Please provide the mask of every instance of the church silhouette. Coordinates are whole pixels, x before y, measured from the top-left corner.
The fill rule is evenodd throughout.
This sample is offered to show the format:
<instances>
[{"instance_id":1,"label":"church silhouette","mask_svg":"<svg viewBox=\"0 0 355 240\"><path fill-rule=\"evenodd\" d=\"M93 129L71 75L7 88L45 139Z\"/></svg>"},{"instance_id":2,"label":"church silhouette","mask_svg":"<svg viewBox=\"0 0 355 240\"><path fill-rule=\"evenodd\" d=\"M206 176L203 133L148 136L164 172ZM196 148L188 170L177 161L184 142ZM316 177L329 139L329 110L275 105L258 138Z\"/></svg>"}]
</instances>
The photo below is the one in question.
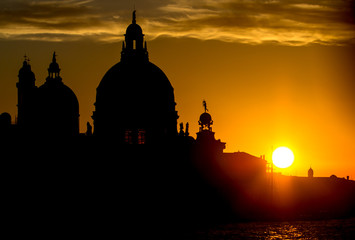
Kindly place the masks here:
<instances>
[{"instance_id":1,"label":"church silhouette","mask_svg":"<svg viewBox=\"0 0 355 240\"><path fill-rule=\"evenodd\" d=\"M159 224L163 224L165 219L176 221L182 217L186 220L177 225L188 225L198 220L205 221L232 215L235 204L229 205L227 196L232 190L223 171L227 169L251 178L266 179L266 162L264 157L256 157L246 153L223 153L225 143L215 139L215 134L212 130L213 123L211 114L207 111L207 102L203 102L204 109L198 122L200 126L196 139L189 135L189 123L180 123L178 132L178 116L174 94L174 89L168 78L161 69L149 61L147 46L142 29L136 22L136 13L134 10L131 24L127 27L121 53L121 60L106 72L97 88L95 107L92 117L93 127L88 123L86 133L79 133L79 104L74 92L66 85L60 75L60 69L55 52L49 65L46 82L37 88L35 75L26 56L18 76L18 113L15 125L11 123L11 116L5 112L1 116L1 139L7 154L15 154L15 161L7 161L8 174L16 176L16 180L11 183L14 188L20 187L31 197L25 200L38 208L41 216L47 211L57 220L76 211L87 217L86 208L91 206L92 216L107 219L110 211L126 221L137 217L148 224L153 216L157 216ZM44 203L39 200L46 196L52 196L51 200ZM243 201L233 193L232 196L237 203ZM68 202L61 199L69 196L73 200ZM21 207L19 211L29 211ZM80 206L74 204L81 201ZM263 189L260 194L266 194ZM100 213L101 207L105 213Z\"/></svg>"},{"instance_id":2,"label":"church silhouette","mask_svg":"<svg viewBox=\"0 0 355 240\"><path fill-rule=\"evenodd\" d=\"M137 144L152 144L168 141L177 136L177 123L178 115L175 109L174 90L169 80L162 70L149 61L147 47L141 27L136 22L135 10L134 12L132 22L127 28L121 54L121 61L112 67L104 76L97 88L97 92L95 106L95 111L93 115L94 125L94 135L100 137L115 135L118 141L122 143Z\"/></svg>"},{"instance_id":3,"label":"church silhouette","mask_svg":"<svg viewBox=\"0 0 355 240\"><path fill-rule=\"evenodd\" d=\"M18 114L17 118L18 134L21 135L33 135L58 137L59 136L74 136L79 134L79 103L76 96L72 90L62 82L62 78L60 76L60 69L56 59L56 55L54 51L53 57L48 69L48 76L45 83L38 88L35 84L35 74L31 71L31 67L26 56L22 67L19 71L17 87L18 89Z\"/></svg>"},{"instance_id":4,"label":"church silhouette","mask_svg":"<svg viewBox=\"0 0 355 240\"><path fill-rule=\"evenodd\" d=\"M198 120L199 128L196 139L189 135L189 123L179 125L173 86L162 70L149 61L147 46L142 29L136 22L136 12L133 10L132 23L127 27L121 53L121 60L107 71L97 88L95 107L92 117L93 127L88 123L86 133L79 133L79 105L76 95L62 80L55 51L48 69L48 77L42 86L35 86L35 76L26 56L18 76L18 113L15 124L11 124L11 116L7 113L0 114L0 138L4 156L12 156L2 162L7 180L5 204L10 210L5 214L11 227L22 226L28 231L36 231L36 226L41 225L53 232L68 232L72 230L90 235L96 233L100 237L107 232L122 231L140 233L144 236L160 234L166 231L169 239L189 231L192 226L238 220L261 219L273 216L272 194L265 156L256 157L244 152L224 153L225 143L215 138L212 116L207 108L207 103L203 100L203 110ZM21 221L16 217L21 215Z\"/></svg>"}]
</instances>

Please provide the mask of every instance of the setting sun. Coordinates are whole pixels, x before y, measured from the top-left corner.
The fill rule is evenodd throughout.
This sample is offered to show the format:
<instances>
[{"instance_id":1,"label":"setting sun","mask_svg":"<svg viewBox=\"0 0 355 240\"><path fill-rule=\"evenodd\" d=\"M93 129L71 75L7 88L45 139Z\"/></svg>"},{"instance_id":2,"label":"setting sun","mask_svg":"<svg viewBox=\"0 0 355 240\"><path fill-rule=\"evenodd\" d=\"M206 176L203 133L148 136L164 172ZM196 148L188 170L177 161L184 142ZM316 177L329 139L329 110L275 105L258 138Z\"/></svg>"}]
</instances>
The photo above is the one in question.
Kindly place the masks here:
<instances>
[{"instance_id":1,"label":"setting sun","mask_svg":"<svg viewBox=\"0 0 355 240\"><path fill-rule=\"evenodd\" d=\"M292 165L293 161L294 161L294 157L293 153L289 148L285 147L280 147L273 151L272 158L272 160L275 166L281 168L286 168Z\"/></svg>"}]
</instances>

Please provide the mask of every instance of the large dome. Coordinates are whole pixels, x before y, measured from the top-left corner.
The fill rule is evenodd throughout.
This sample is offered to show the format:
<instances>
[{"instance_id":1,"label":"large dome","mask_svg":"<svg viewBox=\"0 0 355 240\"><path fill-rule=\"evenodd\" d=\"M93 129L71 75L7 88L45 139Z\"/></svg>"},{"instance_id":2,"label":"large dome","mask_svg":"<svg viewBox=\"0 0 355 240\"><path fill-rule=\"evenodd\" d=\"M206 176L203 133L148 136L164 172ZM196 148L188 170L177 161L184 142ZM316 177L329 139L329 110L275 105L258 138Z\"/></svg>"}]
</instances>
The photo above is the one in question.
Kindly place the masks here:
<instances>
[{"instance_id":1,"label":"large dome","mask_svg":"<svg viewBox=\"0 0 355 240\"><path fill-rule=\"evenodd\" d=\"M96 106L98 111L102 108L110 108L112 116L119 115L121 116L120 122L124 120L128 124L134 120L135 122L139 120L142 124L155 118L162 114L160 112L173 111L175 106L174 97L174 91L168 79L161 69L149 61L137 63L129 62L120 62L113 66L104 76L97 89Z\"/></svg>"}]
</instances>

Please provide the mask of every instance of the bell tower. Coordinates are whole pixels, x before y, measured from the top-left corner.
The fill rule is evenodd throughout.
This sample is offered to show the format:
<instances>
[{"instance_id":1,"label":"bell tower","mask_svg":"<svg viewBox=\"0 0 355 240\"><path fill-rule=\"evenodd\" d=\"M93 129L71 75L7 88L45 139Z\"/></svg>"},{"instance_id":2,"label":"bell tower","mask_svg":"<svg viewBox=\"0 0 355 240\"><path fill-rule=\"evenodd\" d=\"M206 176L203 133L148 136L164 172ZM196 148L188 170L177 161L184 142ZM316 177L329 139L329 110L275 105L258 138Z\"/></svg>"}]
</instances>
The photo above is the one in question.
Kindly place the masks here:
<instances>
[{"instance_id":1,"label":"bell tower","mask_svg":"<svg viewBox=\"0 0 355 240\"><path fill-rule=\"evenodd\" d=\"M312 168L310 167L308 171L308 176L309 178L313 178L314 172Z\"/></svg>"},{"instance_id":2,"label":"bell tower","mask_svg":"<svg viewBox=\"0 0 355 240\"><path fill-rule=\"evenodd\" d=\"M18 89L18 105L17 103L18 111L17 121L19 128L23 131L28 131L31 127L33 123L33 118L36 102L35 97L36 99L36 92L37 88L35 85L35 76L31 69L31 65L29 63L29 59L25 54L22 67L19 71L18 78L19 80L16 85Z\"/></svg>"}]
</instances>

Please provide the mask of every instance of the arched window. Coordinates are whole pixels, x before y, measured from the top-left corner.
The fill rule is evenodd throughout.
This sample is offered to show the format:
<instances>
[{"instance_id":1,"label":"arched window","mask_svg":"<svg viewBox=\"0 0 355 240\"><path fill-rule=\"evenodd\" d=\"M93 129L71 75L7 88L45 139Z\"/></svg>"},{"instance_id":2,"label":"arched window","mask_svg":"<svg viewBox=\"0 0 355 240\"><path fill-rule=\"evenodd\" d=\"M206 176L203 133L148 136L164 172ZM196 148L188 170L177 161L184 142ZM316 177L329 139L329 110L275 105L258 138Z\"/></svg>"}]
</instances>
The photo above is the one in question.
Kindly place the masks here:
<instances>
[{"instance_id":1,"label":"arched window","mask_svg":"<svg viewBox=\"0 0 355 240\"><path fill-rule=\"evenodd\" d=\"M126 131L125 129L125 140L124 138L125 143L129 144L133 144L133 141L132 130L127 129Z\"/></svg>"},{"instance_id":2,"label":"arched window","mask_svg":"<svg viewBox=\"0 0 355 240\"><path fill-rule=\"evenodd\" d=\"M146 131L143 129L139 129L138 132L138 144L145 144L146 142Z\"/></svg>"},{"instance_id":3,"label":"arched window","mask_svg":"<svg viewBox=\"0 0 355 240\"><path fill-rule=\"evenodd\" d=\"M139 130L133 129L126 129L125 131L124 138L124 142L127 144L145 144L146 142L146 131L143 129L137 129Z\"/></svg>"}]
</instances>

